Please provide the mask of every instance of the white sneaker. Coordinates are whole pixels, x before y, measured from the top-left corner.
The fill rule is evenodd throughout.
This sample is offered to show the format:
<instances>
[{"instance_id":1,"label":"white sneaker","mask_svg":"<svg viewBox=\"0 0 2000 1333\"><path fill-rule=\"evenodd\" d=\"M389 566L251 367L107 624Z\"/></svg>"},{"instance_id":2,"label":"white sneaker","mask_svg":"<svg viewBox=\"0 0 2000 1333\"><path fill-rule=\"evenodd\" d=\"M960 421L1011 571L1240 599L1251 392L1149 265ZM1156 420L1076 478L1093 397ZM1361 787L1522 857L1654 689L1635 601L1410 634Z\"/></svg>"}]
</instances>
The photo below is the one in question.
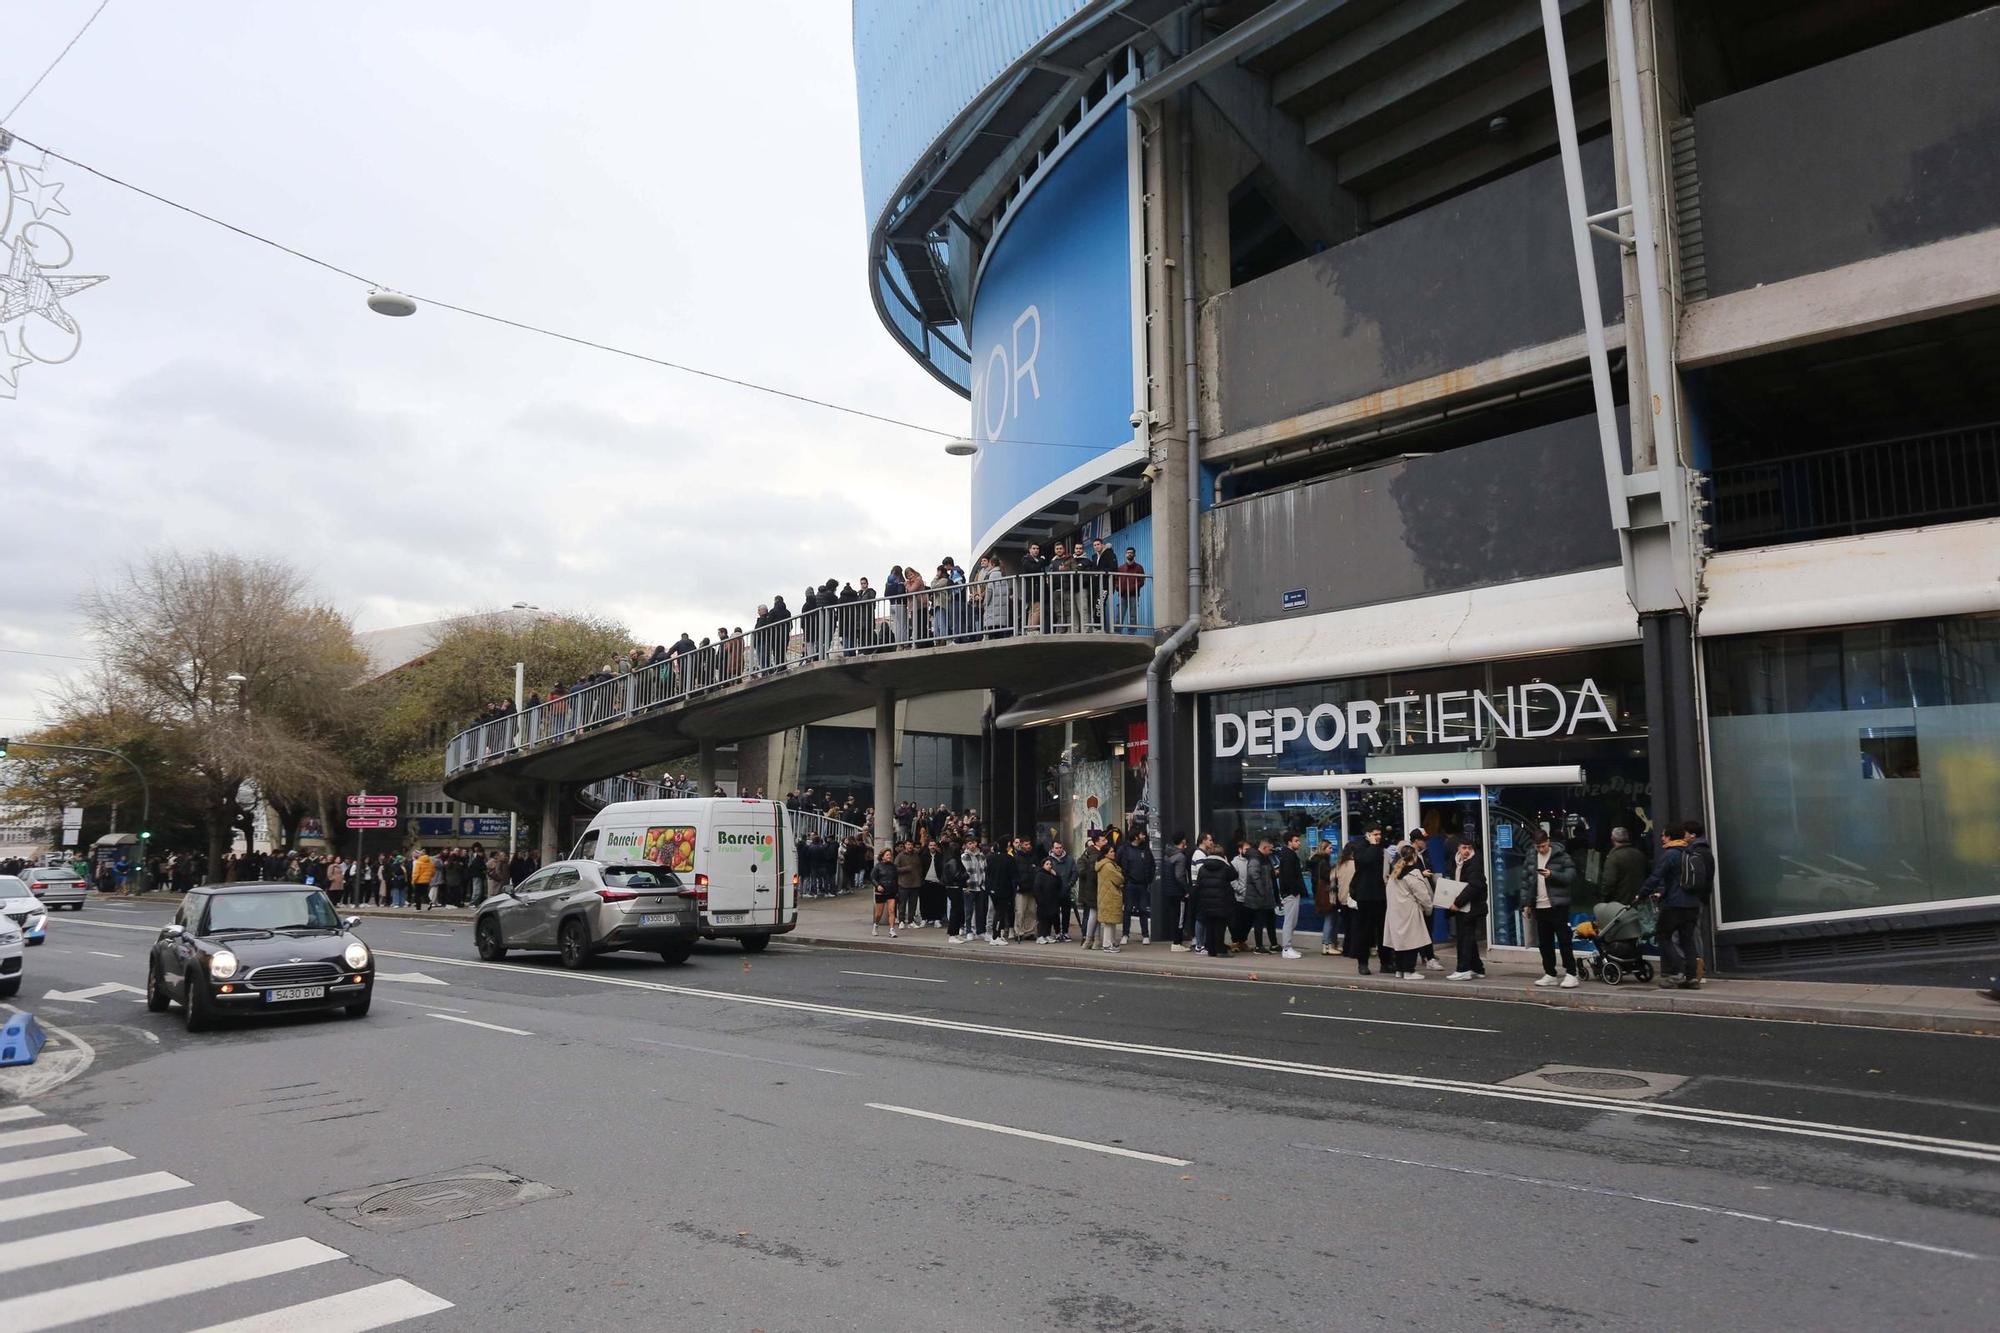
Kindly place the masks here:
<instances>
[{"instance_id":1,"label":"white sneaker","mask_svg":"<svg viewBox=\"0 0 2000 1333\"><path fill-rule=\"evenodd\" d=\"M1560 983L1558 978L1552 974L1547 974L1533 982L1534 987L1543 988L1557 987Z\"/></svg>"},{"instance_id":2,"label":"white sneaker","mask_svg":"<svg viewBox=\"0 0 2000 1333\"><path fill-rule=\"evenodd\" d=\"M1121 946L1129 944L1129 936L1124 936L1122 934L1119 940L1119 945Z\"/></svg>"},{"instance_id":3,"label":"white sneaker","mask_svg":"<svg viewBox=\"0 0 2000 1333\"><path fill-rule=\"evenodd\" d=\"M1281 951L1281 957L1294 960L1299 959L1303 956L1297 950L1290 948L1286 948Z\"/></svg>"},{"instance_id":4,"label":"white sneaker","mask_svg":"<svg viewBox=\"0 0 2000 1333\"><path fill-rule=\"evenodd\" d=\"M1007 942L1004 938L996 936L991 938L990 943L996 946L1004 946Z\"/></svg>"},{"instance_id":5,"label":"white sneaker","mask_svg":"<svg viewBox=\"0 0 2000 1333\"><path fill-rule=\"evenodd\" d=\"M1429 979L1421 972L1397 973L1398 979L1405 981L1426 981Z\"/></svg>"},{"instance_id":6,"label":"white sneaker","mask_svg":"<svg viewBox=\"0 0 2000 1333\"><path fill-rule=\"evenodd\" d=\"M1116 954L1120 952L1119 946L1111 946L1100 950L1106 954Z\"/></svg>"},{"instance_id":7,"label":"white sneaker","mask_svg":"<svg viewBox=\"0 0 2000 1333\"><path fill-rule=\"evenodd\" d=\"M1469 971L1460 970L1449 974L1446 979L1450 981L1460 981L1472 978L1474 974Z\"/></svg>"},{"instance_id":8,"label":"white sneaker","mask_svg":"<svg viewBox=\"0 0 2000 1333\"><path fill-rule=\"evenodd\" d=\"M871 936L879 937L879 924L871 924Z\"/></svg>"},{"instance_id":9,"label":"white sneaker","mask_svg":"<svg viewBox=\"0 0 2000 1333\"><path fill-rule=\"evenodd\" d=\"M1580 983L1578 976L1574 974L1567 974L1562 979L1560 983L1560 988L1567 989L1579 988Z\"/></svg>"},{"instance_id":10,"label":"white sneaker","mask_svg":"<svg viewBox=\"0 0 2000 1333\"><path fill-rule=\"evenodd\" d=\"M1444 971L1443 966L1434 958L1425 961L1424 966L1425 970L1430 971Z\"/></svg>"},{"instance_id":11,"label":"white sneaker","mask_svg":"<svg viewBox=\"0 0 2000 1333\"><path fill-rule=\"evenodd\" d=\"M1184 953L1189 951L1188 946L1180 944L1172 944L1170 947L1170 952Z\"/></svg>"},{"instance_id":12,"label":"white sneaker","mask_svg":"<svg viewBox=\"0 0 2000 1333\"><path fill-rule=\"evenodd\" d=\"M1151 942L1149 936L1143 936L1140 942L1142 946L1149 946Z\"/></svg>"},{"instance_id":13,"label":"white sneaker","mask_svg":"<svg viewBox=\"0 0 2000 1333\"><path fill-rule=\"evenodd\" d=\"M889 932L889 938L893 939L898 938L898 932L892 928Z\"/></svg>"}]
</instances>

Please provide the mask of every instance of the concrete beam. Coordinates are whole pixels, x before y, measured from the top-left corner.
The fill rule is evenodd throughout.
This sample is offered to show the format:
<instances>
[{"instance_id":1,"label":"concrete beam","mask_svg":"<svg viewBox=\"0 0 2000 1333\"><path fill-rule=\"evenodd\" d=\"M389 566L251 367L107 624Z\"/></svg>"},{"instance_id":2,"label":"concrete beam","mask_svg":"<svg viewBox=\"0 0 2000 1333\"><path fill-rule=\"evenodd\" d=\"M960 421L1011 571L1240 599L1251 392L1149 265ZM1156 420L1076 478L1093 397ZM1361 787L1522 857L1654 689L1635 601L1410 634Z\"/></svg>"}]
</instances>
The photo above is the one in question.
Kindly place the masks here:
<instances>
[{"instance_id":1,"label":"concrete beam","mask_svg":"<svg viewBox=\"0 0 2000 1333\"><path fill-rule=\"evenodd\" d=\"M567 849L563 843L561 826L566 804L564 784L557 782L546 782L541 784L538 830L538 851L540 863L545 865L560 858Z\"/></svg>"},{"instance_id":2,"label":"concrete beam","mask_svg":"<svg viewBox=\"0 0 2000 1333\"><path fill-rule=\"evenodd\" d=\"M1220 70L1249 60L1312 23L1348 5L1353 0L1280 0L1248 18L1171 64L1134 90L1131 101L1139 105L1156 103Z\"/></svg>"},{"instance_id":3,"label":"concrete beam","mask_svg":"<svg viewBox=\"0 0 2000 1333\"><path fill-rule=\"evenodd\" d=\"M1200 85L1200 93L1261 163L1257 181L1278 213L1301 239L1334 245L1358 235L1363 212L1359 200L1342 187L1330 162L1310 147L1299 124L1274 104L1267 79L1252 71L1232 66L1216 71Z\"/></svg>"},{"instance_id":4,"label":"concrete beam","mask_svg":"<svg viewBox=\"0 0 2000 1333\"><path fill-rule=\"evenodd\" d=\"M1380 421L1384 424L1417 410L1445 408L1460 399L1487 395L1515 381L1530 381L1566 367L1581 366L1587 353L1581 331L1572 337L1515 351L1469 366L1205 441L1202 450L1204 462L1238 461L1267 450ZM1614 324L1606 329L1607 345L1616 350L1624 345L1624 326Z\"/></svg>"},{"instance_id":5,"label":"concrete beam","mask_svg":"<svg viewBox=\"0 0 2000 1333\"><path fill-rule=\"evenodd\" d=\"M897 799L897 752L896 695L893 689L884 689L879 692L876 704L873 743L873 798L875 846L878 851L890 845L894 830L893 814Z\"/></svg>"},{"instance_id":6,"label":"concrete beam","mask_svg":"<svg viewBox=\"0 0 2000 1333\"><path fill-rule=\"evenodd\" d=\"M1424 31L1462 8L1463 0L1408 0L1387 7L1383 12L1323 46L1298 63L1281 71L1273 81L1273 94L1281 104L1290 105L1308 97L1323 86L1343 79L1365 60L1380 57L1402 45L1420 42Z\"/></svg>"},{"instance_id":7,"label":"concrete beam","mask_svg":"<svg viewBox=\"0 0 2000 1333\"><path fill-rule=\"evenodd\" d=\"M1678 364L1685 370L2000 305L2000 229L1993 229L1688 304L1682 315L1678 340Z\"/></svg>"}]
</instances>

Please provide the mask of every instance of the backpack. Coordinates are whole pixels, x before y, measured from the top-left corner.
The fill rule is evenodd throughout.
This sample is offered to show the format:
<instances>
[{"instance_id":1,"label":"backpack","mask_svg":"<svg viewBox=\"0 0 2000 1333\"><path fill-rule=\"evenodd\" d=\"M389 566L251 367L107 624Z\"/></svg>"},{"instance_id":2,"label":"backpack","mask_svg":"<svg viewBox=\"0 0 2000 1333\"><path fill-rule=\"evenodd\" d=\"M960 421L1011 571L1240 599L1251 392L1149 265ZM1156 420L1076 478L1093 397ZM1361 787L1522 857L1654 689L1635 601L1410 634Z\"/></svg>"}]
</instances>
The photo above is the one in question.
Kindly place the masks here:
<instances>
[{"instance_id":1,"label":"backpack","mask_svg":"<svg viewBox=\"0 0 2000 1333\"><path fill-rule=\"evenodd\" d=\"M1709 901L1714 884L1715 866L1712 853L1706 845L1691 844L1681 849L1680 879L1682 891L1704 907Z\"/></svg>"}]
</instances>

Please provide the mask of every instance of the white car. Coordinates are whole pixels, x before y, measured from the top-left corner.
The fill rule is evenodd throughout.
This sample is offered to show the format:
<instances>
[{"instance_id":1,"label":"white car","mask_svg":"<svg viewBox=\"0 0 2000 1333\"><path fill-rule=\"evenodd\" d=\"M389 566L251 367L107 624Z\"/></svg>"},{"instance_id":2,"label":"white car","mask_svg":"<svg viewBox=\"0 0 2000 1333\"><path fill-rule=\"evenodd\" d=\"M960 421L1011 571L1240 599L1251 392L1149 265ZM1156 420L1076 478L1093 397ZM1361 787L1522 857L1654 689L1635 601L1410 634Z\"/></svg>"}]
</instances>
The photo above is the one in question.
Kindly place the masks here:
<instances>
[{"instance_id":1,"label":"white car","mask_svg":"<svg viewBox=\"0 0 2000 1333\"><path fill-rule=\"evenodd\" d=\"M33 894L25 881L15 876L0 876L0 918L8 921L20 931L27 945L36 945L44 942L48 910L44 903Z\"/></svg>"},{"instance_id":2,"label":"white car","mask_svg":"<svg viewBox=\"0 0 2000 1333\"><path fill-rule=\"evenodd\" d=\"M25 949L22 933L9 918L0 917L0 999L10 998L19 991L22 980L23 962Z\"/></svg>"}]
</instances>

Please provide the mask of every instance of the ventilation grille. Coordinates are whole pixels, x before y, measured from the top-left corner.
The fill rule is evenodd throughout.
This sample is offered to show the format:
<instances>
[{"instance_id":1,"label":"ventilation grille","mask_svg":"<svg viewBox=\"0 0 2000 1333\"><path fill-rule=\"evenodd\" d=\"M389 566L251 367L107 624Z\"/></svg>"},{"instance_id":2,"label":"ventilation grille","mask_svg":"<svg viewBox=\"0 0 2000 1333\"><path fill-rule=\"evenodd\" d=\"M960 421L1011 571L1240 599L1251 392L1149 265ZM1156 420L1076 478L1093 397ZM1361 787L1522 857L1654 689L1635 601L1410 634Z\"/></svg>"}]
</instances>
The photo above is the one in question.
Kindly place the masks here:
<instances>
[{"instance_id":1,"label":"ventilation grille","mask_svg":"<svg viewBox=\"0 0 2000 1333\"><path fill-rule=\"evenodd\" d=\"M1736 966L1749 969L1841 957L1905 953L1940 948L1961 948L2000 945L2000 922L1971 922L1932 927L1921 927L1870 934L1807 937L1798 939L1763 941L1732 946Z\"/></svg>"},{"instance_id":2,"label":"ventilation grille","mask_svg":"<svg viewBox=\"0 0 2000 1333\"><path fill-rule=\"evenodd\" d=\"M1675 122L1671 130L1670 146L1682 299L1687 302L1705 299L1708 294L1696 149L1695 123L1691 118Z\"/></svg>"}]
</instances>

